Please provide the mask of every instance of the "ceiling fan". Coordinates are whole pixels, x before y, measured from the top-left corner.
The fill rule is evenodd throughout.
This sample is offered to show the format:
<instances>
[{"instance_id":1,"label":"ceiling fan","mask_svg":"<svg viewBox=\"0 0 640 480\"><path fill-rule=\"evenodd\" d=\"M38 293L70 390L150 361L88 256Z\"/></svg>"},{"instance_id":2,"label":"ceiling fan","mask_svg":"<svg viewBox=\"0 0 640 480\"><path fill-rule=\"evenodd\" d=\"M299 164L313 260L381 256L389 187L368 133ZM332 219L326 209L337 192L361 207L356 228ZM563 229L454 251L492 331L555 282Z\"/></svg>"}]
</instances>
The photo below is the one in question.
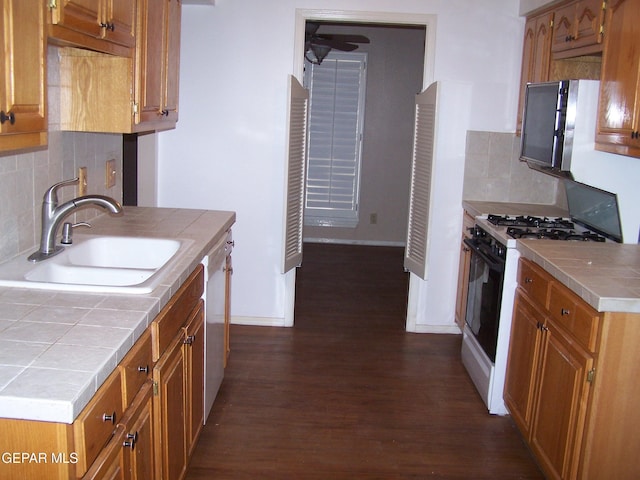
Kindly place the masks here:
<instances>
[{"instance_id":1,"label":"ceiling fan","mask_svg":"<svg viewBox=\"0 0 640 480\"><path fill-rule=\"evenodd\" d=\"M352 51L358 48L358 43L370 43L369 39L365 36L361 35L339 34L320 34L316 32L322 24L313 22L306 22L305 27L305 57L309 62L319 65L332 49L343 51Z\"/></svg>"}]
</instances>

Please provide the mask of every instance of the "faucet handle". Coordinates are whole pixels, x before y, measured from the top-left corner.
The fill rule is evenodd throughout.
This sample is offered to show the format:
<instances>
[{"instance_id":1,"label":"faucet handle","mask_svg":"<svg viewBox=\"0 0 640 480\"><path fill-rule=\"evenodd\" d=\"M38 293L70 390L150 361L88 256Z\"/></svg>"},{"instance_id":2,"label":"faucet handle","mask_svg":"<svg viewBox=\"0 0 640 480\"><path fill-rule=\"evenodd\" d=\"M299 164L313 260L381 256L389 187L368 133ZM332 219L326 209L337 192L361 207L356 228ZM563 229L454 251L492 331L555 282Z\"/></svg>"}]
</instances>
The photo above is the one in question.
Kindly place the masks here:
<instances>
[{"instance_id":1,"label":"faucet handle","mask_svg":"<svg viewBox=\"0 0 640 480\"><path fill-rule=\"evenodd\" d=\"M58 200L57 195L57 190L62 187L67 186L75 185L79 182L79 178L77 176L76 178L65 180L57 183L48 188L44 195L43 203L48 203L57 204Z\"/></svg>"}]
</instances>

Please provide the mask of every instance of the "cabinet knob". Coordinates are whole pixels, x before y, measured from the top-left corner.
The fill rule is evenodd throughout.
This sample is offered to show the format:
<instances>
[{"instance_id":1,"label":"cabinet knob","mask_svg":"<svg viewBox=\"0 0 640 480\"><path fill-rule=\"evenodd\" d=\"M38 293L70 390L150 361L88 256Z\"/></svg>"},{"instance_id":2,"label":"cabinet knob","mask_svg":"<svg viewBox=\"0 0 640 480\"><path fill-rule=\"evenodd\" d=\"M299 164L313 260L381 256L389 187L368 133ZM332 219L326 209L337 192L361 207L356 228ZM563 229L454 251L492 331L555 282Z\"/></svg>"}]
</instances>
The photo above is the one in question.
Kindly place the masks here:
<instances>
[{"instance_id":1,"label":"cabinet knob","mask_svg":"<svg viewBox=\"0 0 640 480\"><path fill-rule=\"evenodd\" d=\"M145 366L138 366L137 370L139 371L137 372L148 374L149 372L149 366L147 365Z\"/></svg>"},{"instance_id":2,"label":"cabinet knob","mask_svg":"<svg viewBox=\"0 0 640 480\"><path fill-rule=\"evenodd\" d=\"M561 308L561 316L566 316L570 314L570 310L563 308Z\"/></svg>"},{"instance_id":3,"label":"cabinet knob","mask_svg":"<svg viewBox=\"0 0 640 480\"><path fill-rule=\"evenodd\" d=\"M631 132L631 137L632 139L636 139L640 138L640 132L638 131L635 131Z\"/></svg>"},{"instance_id":4,"label":"cabinet knob","mask_svg":"<svg viewBox=\"0 0 640 480\"><path fill-rule=\"evenodd\" d=\"M533 279L529 277L525 277L524 282L525 284L529 284L533 283Z\"/></svg>"},{"instance_id":5,"label":"cabinet knob","mask_svg":"<svg viewBox=\"0 0 640 480\"><path fill-rule=\"evenodd\" d=\"M193 344L195 341L196 336L194 335L189 335L184 339L183 343L189 345Z\"/></svg>"},{"instance_id":6,"label":"cabinet knob","mask_svg":"<svg viewBox=\"0 0 640 480\"><path fill-rule=\"evenodd\" d=\"M126 435L126 439L128 439L123 442L123 446L131 448L133 450L138 439L138 433L137 431L133 433L134 434L129 433Z\"/></svg>"},{"instance_id":7,"label":"cabinet knob","mask_svg":"<svg viewBox=\"0 0 640 480\"><path fill-rule=\"evenodd\" d=\"M102 418L103 420L103 422L110 422L113 424L117 423L116 422L116 412L114 411L110 414L105 413Z\"/></svg>"},{"instance_id":8,"label":"cabinet knob","mask_svg":"<svg viewBox=\"0 0 640 480\"><path fill-rule=\"evenodd\" d=\"M103 28L110 31L115 31L115 25L116 24L107 22L108 23L101 22L103 23L100 23L101 28Z\"/></svg>"},{"instance_id":9,"label":"cabinet knob","mask_svg":"<svg viewBox=\"0 0 640 480\"><path fill-rule=\"evenodd\" d=\"M10 112L5 113L4 111L0 111L0 124L3 124L8 121L11 125L15 124L15 117L14 113L9 111Z\"/></svg>"},{"instance_id":10,"label":"cabinet knob","mask_svg":"<svg viewBox=\"0 0 640 480\"><path fill-rule=\"evenodd\" d=\"M168 109L164 109L159 111L158 110L158 115L167 117L169 116L169 112Z\"/></svg>"}]
</instances>

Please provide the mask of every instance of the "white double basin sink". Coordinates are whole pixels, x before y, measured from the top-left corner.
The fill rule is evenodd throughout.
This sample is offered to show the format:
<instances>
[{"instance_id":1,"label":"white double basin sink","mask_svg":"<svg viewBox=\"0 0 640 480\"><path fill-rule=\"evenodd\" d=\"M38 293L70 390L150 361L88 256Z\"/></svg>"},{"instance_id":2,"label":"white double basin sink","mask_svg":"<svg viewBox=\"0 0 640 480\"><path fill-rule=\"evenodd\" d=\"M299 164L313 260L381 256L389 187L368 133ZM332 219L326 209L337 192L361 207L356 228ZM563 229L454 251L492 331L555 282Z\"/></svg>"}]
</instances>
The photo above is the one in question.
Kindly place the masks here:
<instances>
[{"instance_id":1,"label":"white double basin sink","mask_svg":"<svg viewBox=\"0 0 640 480\"><path fill-rule=\"evenodd\" d=\"M72 245L65 246L63 251L48 259L35 263L29 262L24 255L0 266L0 286L81 292L143 294L149 293L159 285L172 262L179 257L181 246L185 247L189 240L139 237L75 235Z\"/></svg>"}]
</instances>

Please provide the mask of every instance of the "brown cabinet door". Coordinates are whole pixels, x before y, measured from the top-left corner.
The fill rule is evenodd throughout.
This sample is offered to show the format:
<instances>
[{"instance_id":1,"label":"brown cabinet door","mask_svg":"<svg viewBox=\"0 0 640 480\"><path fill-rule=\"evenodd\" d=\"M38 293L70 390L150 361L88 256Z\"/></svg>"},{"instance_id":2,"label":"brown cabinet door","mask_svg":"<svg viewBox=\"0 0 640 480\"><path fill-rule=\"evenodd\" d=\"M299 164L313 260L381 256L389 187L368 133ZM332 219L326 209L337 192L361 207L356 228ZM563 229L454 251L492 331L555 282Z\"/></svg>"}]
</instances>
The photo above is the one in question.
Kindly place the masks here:
<instances>
[{"instance_id":1,"label":"brown cabinet door","mask_svg":"<svg viewBox=\"0 0 640 480\"><path fill-rule=\"evenodd\" d=\"M461 241L459 260L458 280L457 287L456 304L455 317L456 323L461 330L463 330L465 324L466 306L468 290L469 273L471 254L470 249ZM462 239L466 236L463 234Z\"/></svg>"},{"instance_id":2,"label":"brown cabinet door","mask_svg":"<svg viewBox=\"0 0 640 480\"><path fill-rule=\"evenodd\" d=\"M136 123L143 124L157 122L163 110L162 99L164 61L163 56L164 46L163 34L166 15L167 0L140 0L138 4L139 25L136 58L136 77L138 84L136 99L138 106L138 117Z\"/></svg>"},{"instance_id":3,"label":"brown cabinet door","mask_svg":"<svg viewBox=\"0 0 640 480\"><path fill-rule=\"evenodd\" d=\"M95 0L61 0L55 7L51 8L51 23L97 38L101 36L103 32L100 25L101 9L101 1Z\"/></svg>"},{"instance_id":4,"label":"brown cabinet door","mask_svg":"<svg viewBox=\"0 0 640 480\"><path fill-rule=\"evenodd\" d=\"M520 132L522 120L522 110L524 106L524 96L526 84L532 82L542 82L548 80L549 72L551 50L553 13L546 13L539 16L528 19L525 25L525 29L521 77L520 96L517 120L517 132Z\"/></svg>"},{"instance_id":5,"label":"brown cabinet door","mask_svg":"<svg viewBox=\"0 0 640 480\"><path fill-rule=\"evenodd\" d=\"M185 363L182 349L183 345L183 338L181 334L160 359L154 368L153 378L156 385L157 393L154 397L154 421L155 447L157 463L156 468L156 477L165 480L179 480L186 470L185 406Z\"/></svg>"},{"instance_id":6,"label":"brown cabinet door","mask_svg":"<svg viewBox=\"0 0 640 480\"><path fill-rule=\"evenodd\" d=\"M44 27L44 8L41 0L0 0L2 15L0 19L0 36L4 41L4 47L0 57L0 63L2 67L0 91L0 108L4 119L0 125L0 134L26 134L36 132L47 132L46 105L46 39ZM0 150L5 150L5 141L8 148L10 139L0 139ZM17 147L37 145L23 145L14 142Z\"/></svg>"},{"instance_id":7,"label":"brown cabinet door","mask_svg":"<svg viewBox=\"0 0 640 480\"><path fill-rule=\"evenodd\" d=\"M601 78L596 143L598 149L626 155L640 156L640 145L638 120L640 85L640 52L637 47L640 36L640 0L613 0L608 3L607 11L605 41Z\"/></svg>"},{"instance_id":8,"label":"brown cabinet door","mask_svg":"<svg viewBox=\"0 0 640 480\"><path fill-rule=\"evenodd\" d=\"M135 25L136 3L129 0L106 0L103 16L102 23L108 26L103 29L103 37L112 42L131 47L135 45Z\"/></svg>"},{"instance_id":9,"label":"brown cabinet door","mask_svg":"<svg viewBox=\"0 0 640 480\"><path fill-rule=\"evenodd\" d=\"M153 401L151 383L147 383L142 388L140 393L136 398L136 402L132 407L132 415L127 424L126 438L123 443L123 447L128 451L129 458L128 463L131 480L145 480L154 478L153 407L152 409Z\"/></svg>"},{"instance_id":10,"label":"brown cabinet door","mask_svg":"<svg viewBox=\"0 0 640 480\"><path fill-rule=\"evenodd\" d=\"M202 300L192 314L186 325L185 330L184 350L186 370L185 374L186 384L186 443L187 458L191 456L204 423L204 302Z\"/></svg>"},{"instance_id":11,"label":"brown cabinet door","mask_svg":"<svg viewBox=\"0 0 640 480\"><path fill-rule=\"evenodd\" d=\"M505 383L504 399L511 415L525 437L529 437L533 407L534 391L536 383L541 342L541 333L540 326L544 324L545 318L533 305L525 294L518 291L515 300Z\"/></svg>"},{"instance_id":12,"label":"brown cabinet door","mask_svg":"<svg viewBox=\"0 0 640 480\"><path fill-rule=\"evenodd\" d=\"M575 25L577 2L573 2L555 10L554 14L553 37L551 49L554 52L566 50L572 48L572 41L576 38Z\"/></svg>"},{"instance_id":13,"label":"brown cabinet door","mask_svg":"<svg viewBox=\"0 0 640 480\"><path fill-rule=\"evenodd\" d=\"M136 60L136 78L138 83L136 90L136 102L138 106L138 112L136 117L137 131L160 130L175 127L178 115L178 106L181 3L177 0L140 0L138 8L139 21Z\"/></svg>"},{"instance_id":14,"label":"brown cabinet door","mask_svg":"<svg viewBox=\"0 0 640 480\"><path fill-rule=\"evenodd\" d=\"M572 42L573 49L601 43L605 9L603 0L582 0L577 2L574 32L574 38Z\"/></svg>"},{"instance_id":15,"label":"brown cabinet door","mask_svg":"<svg viewBox=\"0 0 640 480\"><path fill-rule=\"evenodd\" d=\"M577 349L549 319L543 335L542 356L540 367L539 383L531 434L531 443L532 449L541 465L550 478L571 478L576 469L585 421L590 385L587 380L587 375L593 364L593 358L581 349Z\"/></svg>"},{"instance_id":16,"label":"brown cabinet door","mask_svg":"<svg viewBox=\"0 0 640 480\"><path fill-rule=\"evenodd\" d=\"M165 81L164 92L164 106L166 121L176 123L178 118L179 67L180 47L181 2L177 0L169 0L168 4L166 34L166 68L163 76Z\"/></svg>"}]
</instances>

